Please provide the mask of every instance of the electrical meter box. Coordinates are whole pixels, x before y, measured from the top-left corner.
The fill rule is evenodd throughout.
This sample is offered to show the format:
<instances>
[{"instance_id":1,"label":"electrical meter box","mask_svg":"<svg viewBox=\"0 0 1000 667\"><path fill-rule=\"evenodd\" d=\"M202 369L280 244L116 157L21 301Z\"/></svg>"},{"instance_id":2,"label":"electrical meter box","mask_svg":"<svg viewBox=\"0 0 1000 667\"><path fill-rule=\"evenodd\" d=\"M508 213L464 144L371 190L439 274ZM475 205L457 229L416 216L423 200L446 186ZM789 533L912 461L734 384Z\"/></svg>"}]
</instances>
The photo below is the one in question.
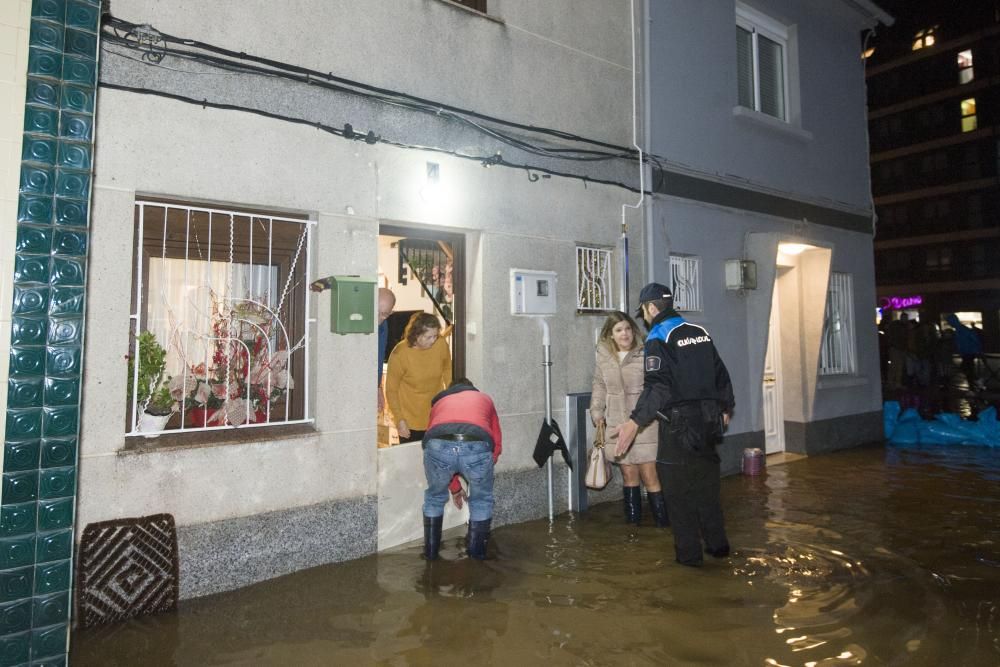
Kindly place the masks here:
<instances>
[{"instance_id":1,"label":"electrical meter box","mask_svg":"<svg viewBox=\"0 0 1000 667\"><path fill-rule=\"evenodd\" d=\"M551 315L556 313L556 295L557 273L550 271L511 269L511 312L515 315Z\"/></svg>"},{"instance_id":2,"label":"electrical meter box","mask_svg":"<svg viewBox=\"0 0 1000 667\"><path fill-rule=\"evenodd\" d=\"M375 330L375 280L354 275L331 276L331 312L330 325L332 333L343 334L359 333L372 334Z\"/></svg>"}]
</instances>

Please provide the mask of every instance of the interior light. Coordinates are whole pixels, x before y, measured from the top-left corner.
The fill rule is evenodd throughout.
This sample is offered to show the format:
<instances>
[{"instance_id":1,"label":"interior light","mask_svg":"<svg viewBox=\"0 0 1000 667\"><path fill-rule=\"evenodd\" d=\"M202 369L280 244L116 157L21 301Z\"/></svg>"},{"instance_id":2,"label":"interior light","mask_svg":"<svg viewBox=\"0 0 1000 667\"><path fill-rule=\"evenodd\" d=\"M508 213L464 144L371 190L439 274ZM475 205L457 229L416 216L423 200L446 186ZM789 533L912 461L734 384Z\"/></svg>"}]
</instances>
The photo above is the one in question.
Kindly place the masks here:
<instances>
[{"instance_id":1,"label":"interior light","mask_svg":"<svg viewBox=\"0 0 1000 667\"><path fill-rule=\"evenodd\" d=\"M432 162L426 162L426 178L425 183L420 190L421 198L426 202L433 205L440 203L442 196L440 178L440 164Z\"/></svg>"},{"instance_id":2,"label":"interior light","mask_svg":"<svg viewBox=\"0 0 1000 667\"><path fill-rule=\"evenodd\" d=\"M807 250L814 249L816 247L807 244L793 243L780 243L778 247L779 252L788 255L797 255Z\"/></svg>"}]
</instances>

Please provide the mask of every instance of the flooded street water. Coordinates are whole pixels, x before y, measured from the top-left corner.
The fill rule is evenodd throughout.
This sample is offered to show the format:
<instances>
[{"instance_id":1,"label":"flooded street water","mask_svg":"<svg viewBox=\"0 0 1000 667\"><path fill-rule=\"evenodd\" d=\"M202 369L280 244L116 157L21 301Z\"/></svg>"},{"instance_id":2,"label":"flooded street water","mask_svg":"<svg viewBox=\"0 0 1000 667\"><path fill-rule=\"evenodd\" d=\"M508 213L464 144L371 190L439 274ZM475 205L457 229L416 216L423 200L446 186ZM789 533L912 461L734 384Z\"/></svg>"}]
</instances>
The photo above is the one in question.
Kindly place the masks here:
<instances>
[{"instance_id":1,"label":"flooded street water","mask_svg":"<svg viewBox=\"0 0 1000 667\"><path fill-rule=\"evenodd\" d=\"M500 528L494 532L493 558L485 563L459 558L461 535L447 532L442 562L424 563L418 545L348 563L317 568L233 592L184 602L179 612L73 633L71 665L601 665L1000 665L1000 448L898 449L873 446L770 467L765 477L723 479L723 503L734 554L695 570L674 564L671 533L646 526L630 531L622 524L620 502L597 506L585 514Z\"/></svg>"}]
</instances>

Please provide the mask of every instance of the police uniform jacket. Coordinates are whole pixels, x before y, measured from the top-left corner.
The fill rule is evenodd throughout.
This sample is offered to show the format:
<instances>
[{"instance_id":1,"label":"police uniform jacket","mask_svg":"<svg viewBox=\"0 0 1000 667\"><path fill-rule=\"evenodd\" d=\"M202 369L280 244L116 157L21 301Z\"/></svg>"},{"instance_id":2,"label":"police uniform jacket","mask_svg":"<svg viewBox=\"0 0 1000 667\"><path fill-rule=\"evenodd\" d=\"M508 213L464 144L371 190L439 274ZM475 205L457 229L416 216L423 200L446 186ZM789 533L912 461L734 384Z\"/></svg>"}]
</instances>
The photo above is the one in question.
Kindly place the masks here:
<instances>
[{"instance_id":1,"label":"police uniform jacket","mask_svg":"<svg viewBox=\"0 0 1000 667\"><path fill-rule=\"evenodd\" d=\"M676 311L666 310L654 319L644 347L644 387L631 417L641 428L653 422L659 413L670 421L660 424L660 440L657 460L666 463L677 462L684 451L694 451L717 459L713 445L721 436L721 412L732 412L735 402L730 376L707 330L684 320Z\"/></svg>"}]
</instances>

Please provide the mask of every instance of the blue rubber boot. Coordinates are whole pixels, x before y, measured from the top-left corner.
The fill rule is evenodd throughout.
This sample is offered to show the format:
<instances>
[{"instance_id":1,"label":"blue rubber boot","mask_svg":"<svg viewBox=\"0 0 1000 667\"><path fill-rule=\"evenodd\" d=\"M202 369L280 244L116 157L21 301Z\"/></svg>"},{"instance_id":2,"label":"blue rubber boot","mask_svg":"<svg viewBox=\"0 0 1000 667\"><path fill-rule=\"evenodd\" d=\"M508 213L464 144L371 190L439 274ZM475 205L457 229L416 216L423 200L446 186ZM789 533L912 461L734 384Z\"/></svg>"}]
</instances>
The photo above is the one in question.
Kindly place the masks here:
<instances>
[{"instance_id":1,"label":"blue rubber boot","mask_svg":"<svg viewBox=\"0 0 1000 667\"><path fill-rule=\"evenodd\" d=\"M467 552L470 558L481 560L486 559L486 553L490 535L491 519L480 521L474 521L470 522L467 540Z\"/></svg>"},{"instance_id":2,"label":"blue rubber boot","mask_svg":"<svg viewBox=\"0 0 1000 667\"><path fill-rule=\"evenodd\" d=\"M442 530L443 516L433 517L424 516L424 550L423 555L426 560L430 561L438 559L441 542Z\"/></svg>"},{"instance_id":3,"label":"blue rubber boot","mask_svg":"<svg viewBox=\"0 0 1000 667\"><path fill-rule=\"evenodd\" d=\"M623 487L623 502L624 514L626 523L639 525L642 517L642 506L641 491L640 487L629 487Z\"/></svg>"}]
</instances>

